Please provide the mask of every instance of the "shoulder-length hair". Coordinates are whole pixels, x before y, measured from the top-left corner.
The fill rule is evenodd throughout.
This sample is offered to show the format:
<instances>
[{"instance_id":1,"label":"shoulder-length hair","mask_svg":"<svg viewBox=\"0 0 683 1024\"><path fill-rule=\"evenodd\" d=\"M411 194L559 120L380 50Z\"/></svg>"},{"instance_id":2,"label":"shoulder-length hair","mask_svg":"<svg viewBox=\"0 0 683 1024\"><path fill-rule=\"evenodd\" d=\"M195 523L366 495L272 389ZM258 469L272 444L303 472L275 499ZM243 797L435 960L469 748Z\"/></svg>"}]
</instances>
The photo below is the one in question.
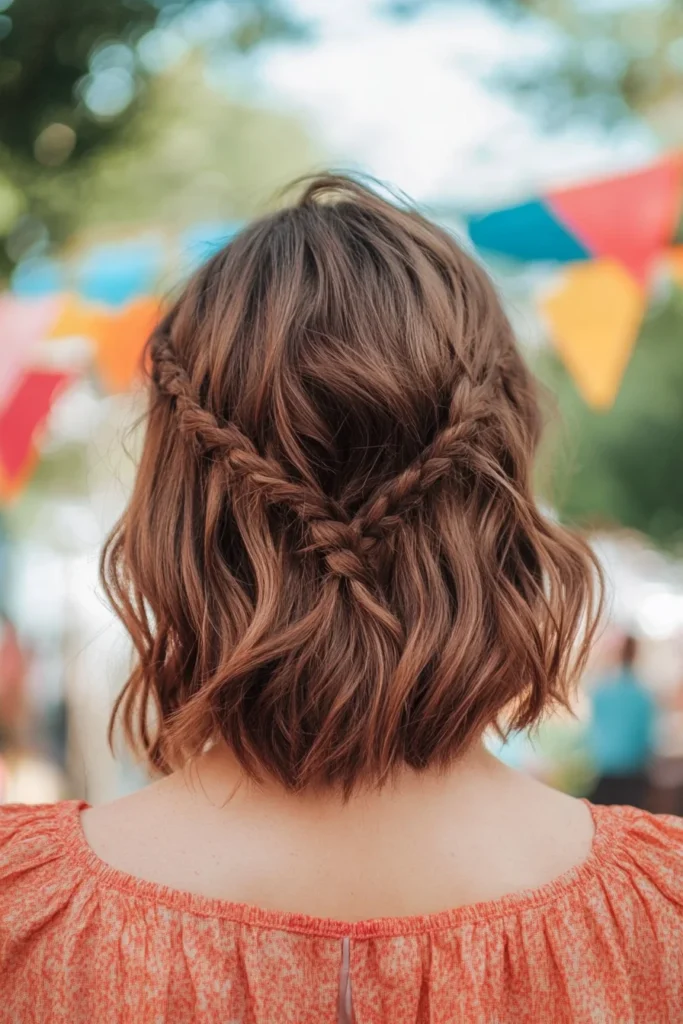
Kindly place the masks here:
<instances>
[{"instance_id":1,"label":"shoulder-length hair","mask_svg":"<svg viewBox=\"0 0 683 1024\"><path fill-rule=\"evenodd\" d=\"M379 785L402 765L418 770L450 763L493 723L526 728L553 705L566 705L595 628L598 567L589 546L540 512L532 492L532 467L541 427L536 385L517 348L509 323L486 273L448 234L411 210L397 207L350 179L325 175L309 184L296 204L252 224L202 267L148 340L149 412L144 448L130 505L108 541L102 560L104 584L136 647L136 665L115 707L128 737L163 772L181 765L217 741L224 741L250 775L274 777L290 789L329 784L348 794L360 785Z\"/></svg>"}]
</instances>

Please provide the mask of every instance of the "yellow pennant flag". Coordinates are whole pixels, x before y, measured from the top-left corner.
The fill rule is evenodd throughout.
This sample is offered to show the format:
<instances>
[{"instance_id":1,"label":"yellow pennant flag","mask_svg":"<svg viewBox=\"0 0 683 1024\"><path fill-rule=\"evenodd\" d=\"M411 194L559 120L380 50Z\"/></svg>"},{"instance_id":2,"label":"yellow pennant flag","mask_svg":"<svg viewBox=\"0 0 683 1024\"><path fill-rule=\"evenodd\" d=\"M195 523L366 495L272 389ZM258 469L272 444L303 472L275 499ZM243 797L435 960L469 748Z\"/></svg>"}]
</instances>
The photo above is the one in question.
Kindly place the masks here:
<instances>
[{"instance_id":1,"label":"yellow pennant flag","mask_svg":"<svg viewBox=\"0 0 683 1024\"><path fill-rule=\"evenodd\" d=\"M559 288L543 299L540 305L556 349L586 402L595 408L607 410L614 402L646 309L646 296L643 288L620 264L612 260L605 259L575 264L568 269Z\"/></svg>"},{"instance_id":2,"label":"yellow pennant flag","mask_svg":"<svg viewBox=\"0 0 683 1024\"><path fill-rule=\"evenodd\" d=\"M75 295L69 293L63 297L59 313L50 333L50 337L55 338L82 337L91 339L95 331L101 315L101 308L95 305L84 302Z\"/></svg>"}]
</instances>

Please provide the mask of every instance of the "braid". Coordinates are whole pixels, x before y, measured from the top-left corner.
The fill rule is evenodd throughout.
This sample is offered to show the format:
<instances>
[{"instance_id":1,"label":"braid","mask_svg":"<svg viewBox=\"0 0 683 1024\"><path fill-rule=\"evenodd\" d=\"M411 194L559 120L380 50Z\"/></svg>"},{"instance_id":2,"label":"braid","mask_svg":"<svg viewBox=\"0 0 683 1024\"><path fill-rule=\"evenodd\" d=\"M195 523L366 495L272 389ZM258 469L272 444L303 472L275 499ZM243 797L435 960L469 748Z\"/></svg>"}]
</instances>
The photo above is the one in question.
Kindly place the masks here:
<instances>
[{"instance_id":1,"label":"braid","mask_svg":"<svg viewBox=\"0 0 683 1024\"><path fill-rule=\"evenodd\" d=\"M166 334L155 337L152 352L154 368L153 378L160 392L174 400L181 432L205 455L218 456L227 466L234 480L257 490L267 504L287 506L308 526L310 541L299 553L317 551L322 555L331 574L357 582L368 588L374 584L368 556L393 528L397 527L405 513L418 506L427 492L457 464L471 459L475 439L490 418L490 387L472 385L466 377L460 380L451 401L449 425L442 429L410 466L379 487L352 520L340 504L319 490L292 479L275 459L260 454L252 441L232 422L220 423L214 414L201 404L187 372L178 361Z\"/></svg>"},{"instance_id":2,"label":"braid","mask_svg":"<svg viewBox=\"0 0 683 1024\"><path fill-rule=\"evenodd\" d=\"M320 551L333 575L369 583L369 569L363 558L368 546L341 507L321 491L291 479L280 464L274 459L260 455L252 441L232 422L220 423L212 412L201 405L186 370L179 364L167 338L157 338L153 346L154 380L160 392L174 400L181 433L205 455L220 455L236 480L256 489L268 504L279 504L290 508L309 528L311 544L302 551Z\"/></svg>"},{"instance_id":3,"label":"braid","mask_svg":"<svg viewBox=\"0 0 683 1024\"><path fill-rule=\"evenodd\" d=\"M356 523L352 523L327 519L309 522L309 529L312 542L304 551L318 550L322 553L331 572L341 577L358 580L367 586L371 586L373 582L367 555L374 546L374 540L363 536Z\"/></svg>"},{"instance_id":4,"label":"braid","mask_svg":"<svg viewBox=\"0 0 683 1024\"><path fill-rule=\"evenodd\" d=\"M450 423L440 431L414 462L395 477L379 487L358 513L355 520L361 533L379 539L399 524L403 515L420 504L426 494L441 479L451 473L455 465L462 465L472 460L478 438L491 419L491 389L489 384L472 386L466 377L459 382L450 405Z\"/></svg>"}]
</instances>

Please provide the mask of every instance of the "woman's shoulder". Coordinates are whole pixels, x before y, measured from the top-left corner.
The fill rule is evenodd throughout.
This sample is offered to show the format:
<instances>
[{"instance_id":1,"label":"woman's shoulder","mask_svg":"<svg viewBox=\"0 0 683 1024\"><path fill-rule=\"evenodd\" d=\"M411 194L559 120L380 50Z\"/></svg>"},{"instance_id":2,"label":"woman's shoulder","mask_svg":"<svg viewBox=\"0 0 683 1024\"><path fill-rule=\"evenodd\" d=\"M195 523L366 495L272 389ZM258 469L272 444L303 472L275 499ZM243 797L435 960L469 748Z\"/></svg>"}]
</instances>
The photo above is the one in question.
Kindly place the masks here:
<instances>
[{"instance_id":1,"label":"woman's shoulder","mask_svg":"<svg viewBox=\"0 0 683 1024\"><path fill-rule=\"evenodd\" d=\"M5 906L13 891L24 888L19 883L28 873L48 871L56 876L63 865L73 866L69 856L78 828L80 811L88 805L78 801L64 801L58 803L38 805L9 804L0 806L0 907Z\"/></svg>"},{"instance_id":2,"label":"woman's shoulder","mask_svg":"<svg viewBox=\"0 0 683 1024\"><path fill-rule=\"evenodd\" d=\"M683 818L671 815L655 814L629 806L591 806L596 828L594 847L595 861L603 888L624 891L624 882L631 885L641 899L669 903L683 917Z\"/></svg>"},{"instance_id":3,"label":"woman's shoulder","mask_svg":"<svg viewBox=\"0 0 683 1024\"><path fill-rule=\"evenodd\" d=\"M596 837L611 838L619 840L629 848L647 852L653 855L660 853L664 855L665 859L683 857L683 818L670 814L657 814L631 806L613 805L609 806L589 804L596 827Z\"/></svg>"},{"instance_id":4,"label":"woman's shoulder","mask_svg":"<svg viewBox=\"0 0 683 1024\"><path fill-rule=\"evenodd\" d=\"M671 848L672 852L683 854L683 818L672 814L657 814L631 806L613 805L609 806L589 804L598 830L608 831L638 840L648 846L667 848Z\"/></svg>"},{"instance_id":5,"label":"woman's shoulder","mask_svg":"<svg viewBox=\"0 0 683 1024\"><path fill-rule=\"evenodd\" d=\"M84 889L92 889L97 882L87 883L79 848L80 812L86 805L76 800L42 805L0 805L0 973L10 988L9 976L22 976L24 960L37 937L50 934L59 945L75 934L88 894Z\"/></svg>"},{"instance_id":6,"label":"woman's shoulder","mask_svg":"<svg viewBox=\"0 0 683 1024\"><path fill-rule=\"evenodd\" d=\"M0 850L20 837L53 835L69 828L70 824L77 819L83 809L88 806L86 802L75 800L65 800L53 803L37 804L0 804Z\"/></svg>"}]
</instances>

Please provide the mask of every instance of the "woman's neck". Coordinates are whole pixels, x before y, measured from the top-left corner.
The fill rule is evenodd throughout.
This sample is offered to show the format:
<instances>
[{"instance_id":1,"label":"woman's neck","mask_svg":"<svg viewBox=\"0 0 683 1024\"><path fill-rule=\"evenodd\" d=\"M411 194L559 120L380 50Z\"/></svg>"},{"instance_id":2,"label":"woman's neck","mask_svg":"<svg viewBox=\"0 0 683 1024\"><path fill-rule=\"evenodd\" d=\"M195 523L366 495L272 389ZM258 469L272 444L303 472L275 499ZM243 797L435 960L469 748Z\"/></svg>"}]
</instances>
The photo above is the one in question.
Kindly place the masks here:
<instances>
[{"instance_id":1,"label":"woman's neck","mask_svg":"<svg viewBox=\"0 0 683 1024\"><path fill-rule=\"evenodd\" d=\"M328 790L293 794L271 781L259 785L245 777L231 753L216 746L188 768L128 798L84 814L86 834L97 854L125 871L179 889L189 889L226 900L350 921L377 916L411 916L487 900L544 884L586 858L593 838L590 815L583 805L503 766L481 746L476 746L446 771L399 772L381 789L359 791L346 800Z\"/></svg>"},{"instance_id":2,"label":"woman's neck","mask_svg":"<svg viewBox=\"0 0 683 1024\"><path fill-rule=\"evenodd\" d=\"M202 792L204 799L217 808L230 808L233 813L286 817L321 827L334 827L337 822L346 830L357 820L366 828L368 816L386 822L411 810L422 813L445 800L465 807L469 802L485 799L487 789L497 792L503 781L518 778L487 750L482 742L474 745L447 769L416 772L406 767L396 771L384 785L361 787L345 799L341 791L324 786L293 793L275 780L266 778L258 783L246 776L233 754L222 744L218 744L176 776L171 784L196 793Z\"/></svg>"}]
</instances>

